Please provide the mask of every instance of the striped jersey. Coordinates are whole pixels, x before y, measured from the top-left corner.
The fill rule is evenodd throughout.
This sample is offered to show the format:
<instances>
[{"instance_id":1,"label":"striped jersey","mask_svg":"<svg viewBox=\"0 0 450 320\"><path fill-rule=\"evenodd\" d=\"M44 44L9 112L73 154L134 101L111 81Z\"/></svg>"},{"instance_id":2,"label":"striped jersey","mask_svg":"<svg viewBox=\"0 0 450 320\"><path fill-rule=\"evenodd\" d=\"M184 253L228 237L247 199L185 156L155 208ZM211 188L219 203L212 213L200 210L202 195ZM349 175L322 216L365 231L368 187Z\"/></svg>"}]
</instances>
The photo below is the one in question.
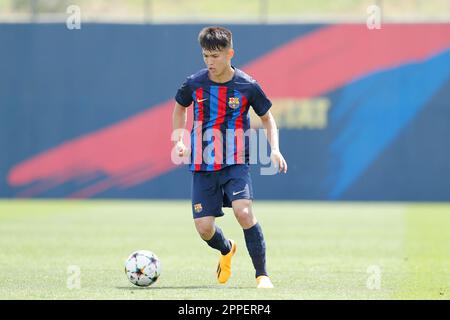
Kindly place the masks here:
<instances>
[{"instance_id":1,"label":"striped jersey","mask_svg":"<svg viewBox=\"0 0 450 320\"><path fill-rule=\"evenodd\" d=\"M178 90L175 99L181 106L188 107L193 103L194 123L191 133L191 152L190 171L217 171L229 165L249 163L249 135L244 133L250 128L249 106L251 106L258 116L263 116L270 108L272 104L256 81L244 72L233 66L234 72L233 78L229 81L224 83L216 83L209 79L208 72L206 68L188 77Z\"/></svg>"}]
</instances>

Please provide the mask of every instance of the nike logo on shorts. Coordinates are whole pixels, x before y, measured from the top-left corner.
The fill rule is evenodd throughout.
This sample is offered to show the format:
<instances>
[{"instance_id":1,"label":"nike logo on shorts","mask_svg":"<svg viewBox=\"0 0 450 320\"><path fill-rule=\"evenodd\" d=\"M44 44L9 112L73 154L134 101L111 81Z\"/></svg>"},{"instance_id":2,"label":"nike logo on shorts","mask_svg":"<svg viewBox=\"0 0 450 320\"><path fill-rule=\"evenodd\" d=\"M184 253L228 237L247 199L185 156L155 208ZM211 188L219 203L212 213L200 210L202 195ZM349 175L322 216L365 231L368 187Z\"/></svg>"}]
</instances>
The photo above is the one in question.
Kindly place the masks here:
<instances>
[{"instance_id":1,"label":"nike logo on shorts","mask_svg":"<svg viewBox=\"0 0 450 320\"><path fill-rule=\"evenodd\" d=\"M245 192L245 189L237 192L233 192L233 196L234 196L243 192Z\"/></svg>"}]
</instances>

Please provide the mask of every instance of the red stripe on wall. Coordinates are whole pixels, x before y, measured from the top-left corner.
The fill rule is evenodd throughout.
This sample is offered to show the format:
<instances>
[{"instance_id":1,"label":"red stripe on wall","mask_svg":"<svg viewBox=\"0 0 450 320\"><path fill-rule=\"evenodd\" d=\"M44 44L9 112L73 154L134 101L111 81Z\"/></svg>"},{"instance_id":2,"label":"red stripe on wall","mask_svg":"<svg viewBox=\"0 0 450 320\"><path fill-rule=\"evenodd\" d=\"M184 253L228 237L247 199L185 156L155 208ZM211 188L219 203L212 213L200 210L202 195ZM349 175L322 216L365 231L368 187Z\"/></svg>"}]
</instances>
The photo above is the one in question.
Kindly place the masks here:
<instances>
[{"instance_id":1,"label":"red stripe on wall","mask_svg":"<svg viewBox=\"0 0 450 320\"><path fill-rule=\"evenodd\" d=\"M365 24L348 24L334 25L317 30L288 43L246 65L243 69L259 82L271 98L290 97L300 98L317 96L336 89L366 74L387 68L391 68L407 63L420 61L449 47L450 43L450 25L437 24L383 24L381 30L369 30Z\"/></svg>"}]
</instances>

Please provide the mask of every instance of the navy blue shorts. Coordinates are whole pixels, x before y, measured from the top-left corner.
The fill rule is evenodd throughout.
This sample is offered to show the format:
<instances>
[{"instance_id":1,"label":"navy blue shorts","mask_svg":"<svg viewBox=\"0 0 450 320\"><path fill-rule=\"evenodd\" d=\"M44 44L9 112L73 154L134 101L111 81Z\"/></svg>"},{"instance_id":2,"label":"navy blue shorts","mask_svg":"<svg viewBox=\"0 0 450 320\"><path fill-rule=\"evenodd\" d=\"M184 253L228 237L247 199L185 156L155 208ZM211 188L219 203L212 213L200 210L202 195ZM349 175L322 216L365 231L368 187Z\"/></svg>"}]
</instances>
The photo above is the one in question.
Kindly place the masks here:
<instances>
[{"instance_id":1,"label":"navy blue shorts","mask_svg":"<svg viewBox=\"0 0 450 320\"><path fill-rule=\"evenodd\" d=\"M253 199L253 192L251 179L248 164L238 164L224 167L223 169L216 171L204 171L192 172L192 210L194 219L207 216L211 216L220 217L224 215L221 207L231 207L231 202L240 199Z\"/></svg>"}]
</instances>

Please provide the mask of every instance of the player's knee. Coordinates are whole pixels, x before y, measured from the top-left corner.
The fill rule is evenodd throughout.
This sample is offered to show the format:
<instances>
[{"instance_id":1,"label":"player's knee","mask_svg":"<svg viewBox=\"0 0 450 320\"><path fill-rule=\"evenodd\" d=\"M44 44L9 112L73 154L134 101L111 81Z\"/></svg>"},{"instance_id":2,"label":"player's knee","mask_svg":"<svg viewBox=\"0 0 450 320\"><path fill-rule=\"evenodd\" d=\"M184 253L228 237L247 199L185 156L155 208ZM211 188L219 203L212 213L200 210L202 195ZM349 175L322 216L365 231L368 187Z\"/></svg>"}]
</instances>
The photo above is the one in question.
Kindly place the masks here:
<instances>
[{"instance_id":1,"label":"player's knee","mask_svg":"<svg viewBox=\"0 0 450 320\"><path fill-rule=\"evenodd\" d=\"M250 208L248 206L244 206L242 207L238 207L234 209L234 212L237 217L243 219L249 216L250 214Z\"/></svg>"},{"instance_id":2,"label":"player's knee","mask_svg":"<svg viewBox=\"0 0 450 320\"><path fill-rule=\"evenodd\" d=\"M209 240L214 234L214 225L209 223L202 222L198 223L196 221L196 227L197 231L202 239L207 240Z\"/></svg>"},{"instance_id":3,"label":"player's knee","mask_svg":"<svg viewBox=\"0 0 450 320\"><path fill-rule=\"evenodd\" d=\"M234 211L236 217L242 226L243 225L252 225L255 219L252 213L250 206L242 206L235 208Z\"/></svg>"}]
</instances>

